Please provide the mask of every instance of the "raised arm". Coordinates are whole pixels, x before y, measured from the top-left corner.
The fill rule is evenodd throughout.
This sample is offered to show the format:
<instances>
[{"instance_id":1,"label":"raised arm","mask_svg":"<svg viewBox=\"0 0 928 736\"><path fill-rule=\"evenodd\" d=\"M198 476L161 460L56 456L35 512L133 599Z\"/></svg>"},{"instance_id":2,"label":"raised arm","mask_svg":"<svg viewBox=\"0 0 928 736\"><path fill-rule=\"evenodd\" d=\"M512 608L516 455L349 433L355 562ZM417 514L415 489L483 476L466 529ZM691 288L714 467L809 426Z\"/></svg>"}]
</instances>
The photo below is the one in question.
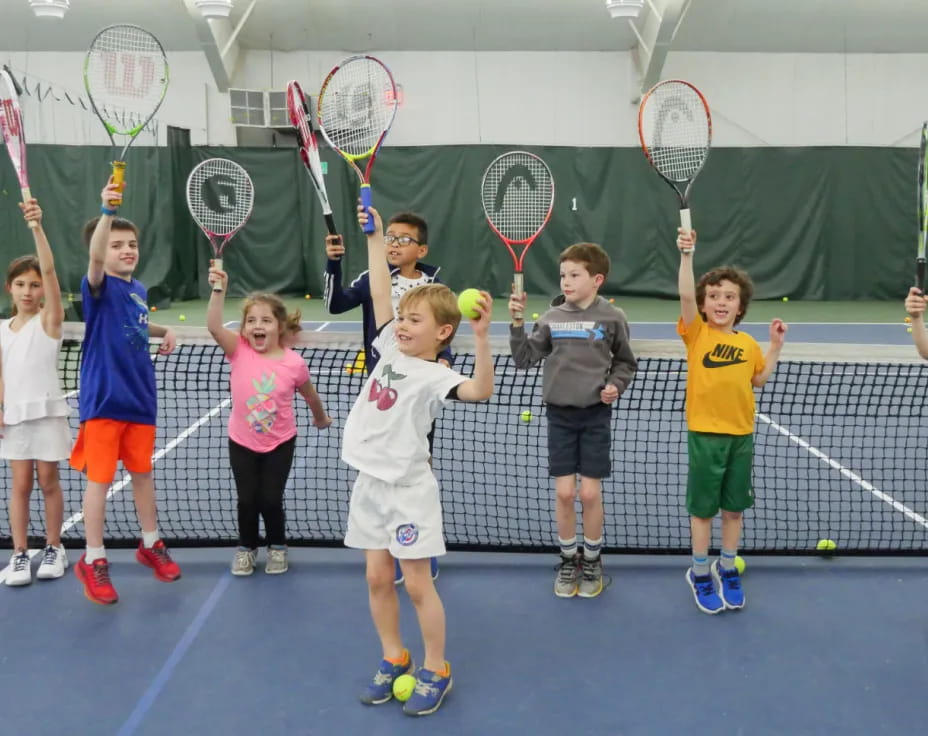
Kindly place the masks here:
<instances>
[{"instance_id":1,"label":"raised arm","mask_svg":"<svg viewBox=\"0 0 928 736\"><path fill-rule=\"evenodd\" d=\"M765 365L764 370L752 377L752 385L758 388L764 386L767 381L774 371L782 349L788 327L781 319L775 319L771 322L770 329L770 345L765 356Z\"/></svg>"},{"instance_id":2,"label":"raised arm","mask_svg":"<svg viewBox=\"0 0 928 736\"><path fill-rule=\"evenodd\" d=\"M101 194L102 205L100 217L91 238L89 250L88 284L92 290L96 290L102 283L105 275L104 266L105 257L109 242L111 228L116 212L113 202L117 203L121 202L123 195L123 188L110 177L106 186Z\"/></svg>"},{"instance_id":3,"label":"raised arm","mask_svg":"<svg viewBox=\"0 0 928 736\"><path fill-rule=\"evenodd\" d=\"M915 345L920 356L925 359L928 359L928 332L925 327L924 320L924 314L926 307L926 298L918 287L912 287L909 291L908 295L905 301L905 309L911 319L911 330Z\"/></svg>"},{"instance_id":4,"label":"raised arm","mask_svg":"<svg viewBox=\"0 0 928 736\"><path fill-rule=\"evenodd\" d=\"M693 257L696 240L696 232L692 230L687 231L679 227L678 232L677 246L680 251L680 262L678 280L678 286L681 308L681 315L685 326L690 325L698 315L698 307L696 299L695 281L693 267Z\"/></svg>"},{"instance_id":5,"label":"raised arm","mask_svg":"<svg viewBox=\"0 0 928 736\"><path fill-rule=\"evenodd\" d=\"M4 410L4 385L2 371L2 353L0 353L0 439L3 435L4 420L3 416Z\"/></svg>"},{"instance_id":6,"label":"raised arm","mask_svg":"<svg viewBox=\"0 0 928 736\"><path fill-rule=\"evenodd\" d=\"M494 365L490 347L488 334L492 310L492 298L488 292L481 292L481 298L476 302L475 307L479 314L478 318L470 320L475 337L475 364L473 374L471 378L458 385L457 395L459 399L465 401L480 401L488 399L492 395L494 387Z\"/></svg>"},{"instance_id":7,"label":"raised arm","mask_svg":"<svg viewBox=\"0 0 928 736\"><path fill-rule=\"evenodd\" d=\"M211 290L207 313L207 328L214 339L227 356L233 355L238 345L238 336L236 332L227 328L223 324L223 310L228 281L226 272L211 266L209 270L208 281L211 287L218 282L221 286L221 290Z\"/></svg>"},{"instance_id":8,"label":"raised arm","mask_svg":"<svg viewBox=\"0 0 928 736\"><path fill-rule=\"evenodd\" d=\"M385 324L391 321L394 316L391 293L392 287L388 265L385 256L385 250L382 220L379 214L374 208L370 208L370 212L375 222L374 232L367 235L370 294L374 312L375 324L378 330ZM358 222L363 227L369 218L360 204L358 210Z\"/></svg>"},{"instance_id":9,"label":"raised arm","mask_svg":"<svg viewBox=\"0 0 928 736\"><path fill-rule=\"evenodd\" d=\"M55 269L54 258L49 242L42 226L42 210L34 198L20 205L27 223L36 223L32 231L35 242L37 256L39 261L45 298L45 304L41 313L42 325L43 329L48 336L57 339L61 337L61 328L64 318L64 310L61 297L60 287Z\"/></svg>"}]
</instances>

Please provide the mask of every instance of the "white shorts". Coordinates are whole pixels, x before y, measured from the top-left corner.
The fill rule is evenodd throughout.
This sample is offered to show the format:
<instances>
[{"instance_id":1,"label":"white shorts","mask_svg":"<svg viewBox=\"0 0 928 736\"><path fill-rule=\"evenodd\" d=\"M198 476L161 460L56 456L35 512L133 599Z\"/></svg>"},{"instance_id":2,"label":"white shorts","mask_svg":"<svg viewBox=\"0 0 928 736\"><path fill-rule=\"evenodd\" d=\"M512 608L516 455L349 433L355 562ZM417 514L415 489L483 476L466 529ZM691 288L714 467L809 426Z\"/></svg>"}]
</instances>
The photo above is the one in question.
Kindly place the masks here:
<instances>
[{"instance_id":1,"label":"white shorts","mask_svg":"<svg viewBox=\"0 0 928 736\"><path fill-rule=\"evenodd\" d=\"M388 549L393 557L399 559L422 559L446 554L442 525L442 515L438 482L430 471L423 474L415 485L401 485L388 483L360 472L351 493L345 546L368 550Z\"/></svg>"},{"instance_id":2,"label":"white shorts","mask_svg":"<svg viewBox=\"0 0 928 736\"><path fill-rule=\"evenodd\" d=\"M0 458L8 460L36 460L54 462L68 459L71 451L72 439L67 417L44 417L10 425L4 425L0 430L2 434L0 441Z\"/></svg>"}]
</instances>

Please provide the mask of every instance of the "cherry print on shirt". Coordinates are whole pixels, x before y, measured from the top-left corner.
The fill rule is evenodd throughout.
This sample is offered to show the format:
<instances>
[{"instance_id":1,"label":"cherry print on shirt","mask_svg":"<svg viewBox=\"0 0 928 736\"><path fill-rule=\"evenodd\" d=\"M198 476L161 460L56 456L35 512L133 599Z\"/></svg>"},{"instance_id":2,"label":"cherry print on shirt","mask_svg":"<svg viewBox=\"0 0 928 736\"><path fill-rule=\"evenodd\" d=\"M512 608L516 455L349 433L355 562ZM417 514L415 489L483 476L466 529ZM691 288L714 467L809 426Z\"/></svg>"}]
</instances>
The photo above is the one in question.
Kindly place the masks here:
<instances>
[{"instance_id":1,"label":"cherry print on shirt","mask_svg":"<svg viewBox=\"0 0 928 736\"><path fill-rule=\"evenodd\" d=\"M386 380L386 387L376 378L372 380L369 391L368 401L376 401L378 410L385 411L391 408L396 402L398 398L398 393L396 389L391 386L392 382L404 379L406 375L394 371L390 365L386 364L383 369L381 377Z\"/></svg>"}]
</instances>

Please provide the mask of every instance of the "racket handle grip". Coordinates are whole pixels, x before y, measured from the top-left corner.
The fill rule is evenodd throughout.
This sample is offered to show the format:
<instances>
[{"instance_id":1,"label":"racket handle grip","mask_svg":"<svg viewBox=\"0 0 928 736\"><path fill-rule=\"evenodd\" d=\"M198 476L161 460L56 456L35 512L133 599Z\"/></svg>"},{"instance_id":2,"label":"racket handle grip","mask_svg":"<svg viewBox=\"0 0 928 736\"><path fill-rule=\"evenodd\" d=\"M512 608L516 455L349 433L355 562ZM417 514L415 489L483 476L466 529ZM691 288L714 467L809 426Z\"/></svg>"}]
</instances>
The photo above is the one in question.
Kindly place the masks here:
<instances>
[{"instance_id":1,"label":"racket handle grip","mask_svg":"<svg viewBox=\"0 0 928 736\"><path fill-rule=\"evenodd\" d=\"M521 297L524 292L524 278L522 272L517 272L514 274L513 285L513 295L516 296ZM513 315L515 320L521 320L525 317L523 311L518 311Z\"/></svg>"},{"instance_id":2,"label":"racket handle grip","mask_svg":"<svg viewBox=\"0 0 928 736\"><path fill-rule=\"evenodd\" d=\"M212 260L211 266L219 270L223 270L223 260L221 257L217 257ZM221 281L217 281L212 287L212 292L222 292L223 290Z\"/></svg>"},{"instance_id":3,"label":"racket handle grip","mask_svg":"<svg viewBox=\"0 0 928 736\"><path fill-rule=\"evenodd\" d=\"M917 259L916 264L916 281L915 285L919 290L923 292L925 287L926 259L923 257Z\"/></svg>"},{"instance_id":4,"label":"racket handle grip","mask_svg":"<svg viewBox=\"0 0 928 736\"><path fill-rule=\"evenodd\" d=\"M32 198L31 189L27 186L21 188L21 194L23 203L28 203ZM27 223L28 227L33 230L38 228L38 222L30 219Z\"/></svg>"},{"instance_id":5,"label":"racket handle grip","mask_svg":"<svg viewBox=\"0 0 928 736\"><path fill-rule=\"evenodd\" d=\"M334 218L333 213L326 213L324 217L328 231L330 235L339 235Z\"/></svg>"},{"instance_id":6,"label":"racket handle grip","mask_svg":"<svg viewBox=\"0 0 928 736\"><path fill-rule=\"evenodd\" d=\"M372 196L370 184L365 183L361 185L360 192L361 201L364 211L368 216L368 220L362 229L365 234L372 234L375 230L375 224L370 213L370 208L372 204Z\"/></svg>"},{"instance_id":7,"label":"racket handle grip","mask_svg":"<svg viewBox=\"0 0 928 736\"><path fill-rule=\"evenodd\" d=\"M118 185L120 193L124 188L126 162L122 161L112 161L112 176L114 183ZM108 203L112 206L119 206L122 202L121 198L118 200L112 200Z\"/></svg>"},{"instance_id":8,"label":"racket handle grip","mask_svg":"<svg viewBox=\"0 0 928 736\"><path fill-rule=\"evenodd\" d=\"M688 207L682 207L680 210L680 224L681 228L687 231L692 231L691 213ZM680 249L686 252L692 252L693 248L689 248L687 249Z\"/></svg>"}]
</instances>

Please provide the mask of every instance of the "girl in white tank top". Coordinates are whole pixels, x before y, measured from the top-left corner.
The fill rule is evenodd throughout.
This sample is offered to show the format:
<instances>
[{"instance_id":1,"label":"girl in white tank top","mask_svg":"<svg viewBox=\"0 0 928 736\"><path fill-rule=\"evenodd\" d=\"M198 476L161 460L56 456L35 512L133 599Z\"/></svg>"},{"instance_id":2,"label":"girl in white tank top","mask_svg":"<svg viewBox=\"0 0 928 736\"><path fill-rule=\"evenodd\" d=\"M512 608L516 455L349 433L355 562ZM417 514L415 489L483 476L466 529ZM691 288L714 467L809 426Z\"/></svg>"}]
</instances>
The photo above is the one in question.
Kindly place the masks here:
<instances>
[{"instance_id":1,"label":"girl in white tank top","mask_svg":"<svg viewBox=\"0 0 928 736\"><path fill-rule=\"evenodd\" d=\"M37 577L48 579L61 577L68 563L61 539L63 500L57 462L68 457L70 446L70 432L67 419L68 404L62 392L57 369L64 313L52 252L41 224L42 212L36 200L30 199L20 207L33 232L37 255L15 259L8 268L5 284L13 305L13 318L0 322L0 457L9 460L12 478L9 502L9 519L14 547L12 558L0 577L8 585L24 585L32 582L31 559L27 551L31 493L37 476L44 498L47 538Z\"/></svg>"}]
</instances>

